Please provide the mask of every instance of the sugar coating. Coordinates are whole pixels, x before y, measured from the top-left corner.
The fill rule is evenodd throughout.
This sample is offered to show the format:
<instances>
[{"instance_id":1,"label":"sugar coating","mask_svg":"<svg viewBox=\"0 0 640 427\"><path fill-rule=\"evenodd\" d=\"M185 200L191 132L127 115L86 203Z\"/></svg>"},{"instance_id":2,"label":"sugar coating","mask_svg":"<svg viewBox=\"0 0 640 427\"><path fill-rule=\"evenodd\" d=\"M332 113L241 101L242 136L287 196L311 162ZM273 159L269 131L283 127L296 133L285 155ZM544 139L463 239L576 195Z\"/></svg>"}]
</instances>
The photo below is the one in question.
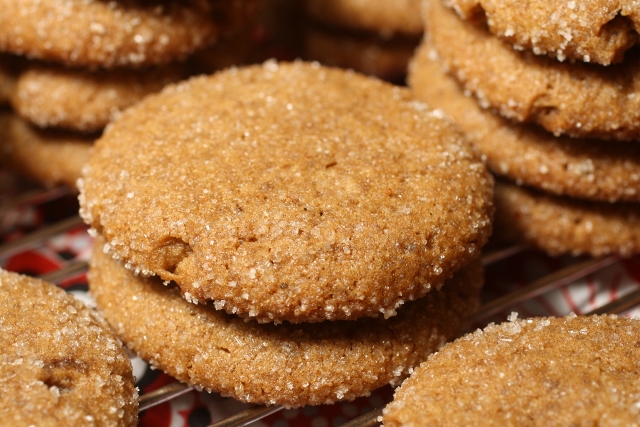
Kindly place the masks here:
<instances>
[{"instance_id":1,"label":"sugar coating","mask_svg":"<svg viewBox=\"0 0 640 427\"><path fill-rule=\"evenodd\" d=\"M581 317L575 315L562 318L536 318L516 320L486 327L444 346L439 352L432 355L396 390L393 402L384 409L383 422L385 427L417 425L459 426L589 426L637 426L640 422L640 391L638 387L638 368L640 364L640 321L636 319L618 318L612 315Z\"/></svg>"},{"instance_id":2,"label":"sugar coating","mask_svg":"<svg viewBox=\"0 0 640 427\"><path fill-rule=\"evenodd\" d=\"M478 25L485 25L492 34L512 44L518 49L530 50L537 55L546 54L562 61L568 58L576 61L593 62L605 65L622 61L626 51L637 44L639 39L638 30L640 26L640 4L635 1L624 0L574 1L558 0L541 2L532 0L444 0L445 5L453 8L464 19Z\"/></svg>"},{"instance_id":3,"label":"sugar coating","mask_svg":"<svg viewBox=\"0 0 640 427\"><path fill-rule=\"evenodd\" d=\"M135 276L99 249L104 240L98 236L89 274L89 284L99 310L114 327L116 332L133 351L156 367L185 382L247 402L284 405L288 407L327 404L342 400L352 400L388 383L399 384L421 361L447 341L461 335L478 305L483 273L479 261L463 268L438 291L432 292L422 299L406 304L398 310L398 315L388 320L383 318L300 324L262 324L218 311L211 306L193 305L184 300L174 286L166 286L158 279Z\"/></svg>"},{"instance_id":4,"label":"sugar coating","mask_svg":"<svg viewBox=\"0 0 640 427\"><path fill-rule=\"evenodd\" d=\"M484 29L467 23L440 2L426 2L425 20L430 29L428 36L441 59L453 76L479 101L481 106L493 109L503 116L516 121L537 123L556 135L565 134L575 137L587 137L626 140L634 143L640 136L640 57L634 54L627 57L624 62L605 67L595 64L561 62L545 56L537 56L529 51L517 51Z\"/></svg>"},{"instance_id":5,"label":"sugar coating","mask_svg":"<svg viewBox=\"0 0 640 427\"><path fill-rule=\"evenodd\" d=\"M133 426L137 424L138 395L135 386L131 363L120 342L98 314L54 285L18 274L0 271L0 362L0 417L3 425L20 426L34 425L45 426Z\"/></svg>"},{"instance_id":6,"label":"sugar coating","mask_svg":"<svg viewBox=\"0 0 640 427\"><path fill-rule=\"evenodd\" d=\"M6 111L0 113L0 164L18 174L50 187L61 184L76 190L76 181L80 178L82 169L88 161L93 142L98 135L48 129L40 129L29 124L26 120L22 119L12 112Z\"/></svg>"},{"instance_id":7,"label":"sugar coating","mask_svg":"<svg viewBox=\"0 0 640 427\"><path fill-rule=\"evenodd\" d=\"M408 90L351 72L303 62L268 64L224 71L209 77L198 77L151 96L122 114L97 142L87 168L80 197L81 214L88 224L107 239L110 252L135 271L175 281L190 301L225 301L218 306L228 312L265 321L315 321L376 316L381 311L392 315L397 305L428 293L479 252L491 231L492 180L486 169L454 127L412 98Z\"/></svg>"},{"instance_id":8,"label":"sugar coating","mask_svg":"<svg viewBox=\"0 0 640 427\"><path fill-rule=\"evenodd\" d=\"M55 127L87 132L100 131L124 109L134 104L147 95L158 91L166 85L186 78L188 74L184 65L177 63L169 65L140 69L91 70L73 69L52 65L33 65L21 73L17 80L12 96L12 106L19 115L41 127Z\"/></svg>"},{"instance_id":9,"label":"sugar coating","mask_svg":"<svg viewBox=\"0 0 640 427\"><path fill-rule=\"evenodd\" d=\"M165 63L185 57L195 50L215 42L221 25L216 20L226 8L226 2L203 0L152 2L141 0L104 1L96 0L1 0L0 5L0 50L45 60L92 67L135 66L143 64Z\"/></svg>"},{"instance_id":10,"label":"sugar coating","mask_svg":"<svg viewBox=\"0 0 640 427\"><path fill-rule=\"evenodd\" d=\"M552 255L569 254L577 255L584 254L596 256L608 254L627 256L640 253L640 204L629 202L610 203L606 202L592 202L552 195L503 181L497 181L495 194L496 214L494 230L496 236L514 242L524 243L543 250Z\"/></svg>"},{"instance_id":11,"label":"sugar coating","mask_svg":"<svg viewBox=\"0 0 640 427\"><path fill-rule=\"evenodd\" d=\"M393 0L389 1L353 0L305 0L307 14L317 20L333 26L341 27L359 30L364 30L390 36L394 34L399 34L411 36L420 36L423 31L423 24L420 14L421 0Z\"/></svg>"},{"instance_id":12,"label":"sugar coating","mask_svg":"<svg viewBox=\"0 0 640 427\"><path fill-rule=\"evenodd\" d=\"M466 95L457 81L443 70L437 56L429 41L425 40L412 60L408 80L410 86L418 98L430 105L437 105L448 113L466 134L472 144L479 150L492 172L511 180L556 194L597 201L640 201L640 144L580 138L557 137L537 127L512 122L480 107L474 98Z\"/></svg>"}]
</instances>

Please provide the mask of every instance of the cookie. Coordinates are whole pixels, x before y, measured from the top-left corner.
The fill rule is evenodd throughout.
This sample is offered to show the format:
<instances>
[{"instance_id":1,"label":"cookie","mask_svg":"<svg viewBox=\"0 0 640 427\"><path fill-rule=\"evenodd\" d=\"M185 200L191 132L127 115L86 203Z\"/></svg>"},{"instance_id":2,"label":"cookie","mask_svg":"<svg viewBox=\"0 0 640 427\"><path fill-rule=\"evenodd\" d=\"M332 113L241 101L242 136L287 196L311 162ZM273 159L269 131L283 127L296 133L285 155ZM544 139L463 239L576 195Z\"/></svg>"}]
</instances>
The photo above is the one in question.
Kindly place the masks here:
<instances>
[{"instance_id":1,"label":"cookie","mask_svg":"<svg viewBox=\"0 0 640 427\"><path fill-rule=\"evenodd\" d=\"M383 2L362 0L305 0L306 12L312 19L334 26L367 31L389 36L396 34L415 36L421 35L423 31L423 25L421 15L421 0L396 0Z\"/></svg>"},{"instance_id":2,"label":"cookie","mask_svg":"<svg viewBox=\"0 0 640 427\"><path fill-rule=\"evenodd\" d=\"M455 79L444 71L434 49L427 40L421 45L411 63L408 82L417 97L430 105L442 108L459 126L482 155L492 172L517 182L556 194L592 200L607 201L640 201L640 145L625 142L557 137L533 125L514 123L480 107L474 98L467 95Z\"/></svg>"},{"instance_id":3,"label":"cookie","mask_svg":"<svg viewBox=\"0 0 640 427\"><path fill-rule=\"evenodd\" d=\"M550 426L587 425L626 426L637 425L640 419L637 382L640 359L640 320L607 315L582 317L571 315L563 318L544 318L516 319L497 325L492 324L443 347L439 352L431 356L396 390L393 401L383 410L383 426L388 427L407 425L472 426L503 425L523 425Z\"/></svg>"},{"instance_id":4,"label":"cookie","mask_svg":"<svg viewBox=\"0 0 640 427\"><path fill-rule=\"evenodd\" d=\"M427 2L425 17L429 37L443 62L459 82L477 98L482 106L496 110L502 115L516 121L537 123L555 135L566 134L571 136L634 141L640 137L640 55L636 52L630 52L623 63L604 67L597 64L571 63L561 63L549 57L537 56L529 51L519 52L484 29L470 25L458 17L454 11L447 8L438 1Z\"/></svg>"},{"instance_id":5,"label":"cookie","mask_svg":"<svg viewBox=\"0 0 640 427\"><path fill-rule=\"evenodd\" d=\"M565 59L588 62L593 62L605 65L622 61L626 51L637 44L639 40L638 29L640 25L640 7L632 1L606 0L583 2L550 1L542 2L531 0L516 2L512 0L444 0L446 5L453 8L462 18L476 25L486 27L492 34L514 46L518 50L531 50L538 55L547 54L563 62Z\"/></svg>"},{"instance_id":6,"label":"cookie","mask_svg":"<svg viewBox=\"0 0 640 427\"><path fill-rule=\"evenodd\" d=\"M291 407L325 404L354 399L388 383L398 384L418 364L445 342L462 334L479 303L479 292L483 274L479 261L463 268L439 291L433 291L424 298L408 303L399 310L397 316L387 320L383 318L300 324L260 324L218 311L213 306L195 305L185 301L173 285L165 286L157 277L147 278L136 276L100 249L103 240L99 237L94 248L89 275L89 284L98 308L130 349L156 367L184 382L246 402Z\"/></svg>"},{"instance_id":7,"label":"cookie","mask_svg":"<svg viewBox=\"0 0 640 427\"><path fill-rule=\"evenodd\" d=\"M88 161L93 142L98 135L91 135L72 132L37 128L10 112L0 113L0 164L18 174L49 187L62 184L76 190L76 182L81 175L82 169Z\"/></svg>"},{"instance_id":8,"label":"cookie","mask_svg":"<svg viewBox=\"0 0 640 427\"><path fill-rule=\"evenodd\" d=\"M499 180L496 184L495 199L496 211L494 231L496 237L513 242L525 243L553 255L568 254L578 255L585 254L595 256L610 254L629 256L640 253L640 203L622 203L592 202L552 195Z\"/></svg>"},{"instance_id":9,"label":"cookie","mask_svg":"<svg viewBox=\"0 0 640 427\"><path fill-rule=\"evenodd\" d=\"M454 127L411 97L410 91L357 73L304 62L280 63L272 62L195 78L152 95L124 112L96 143L83 179L80 197L82 218L97 232L107 239L111 253L135 272L177 282L186 298L196 303L215 299L218 309L263 321L321 321L393 314L396 307L437 287L478 253L491 232L492 180L481 161Z\"/></svg>"},{"instance_id":10,"label":"cookie","mask_svg":"<svg viewBox=\"0 0 640 427\"><path fill-rule=\"evenodd\" d=\"M85 305L52 284L6 271L0 271L0 344L3 350L0 354L0 418L4 425L73 426L136 426L138 403L131 363L120 342L103 319Z\"/></svg>"},{"instance_id":11,"label":"cookie","mask_svg":"<svg viewBox=\"0 0 640 427\"><path fill-rule=\"evenodd\" d=\"M0 50L44 60L78 66L110 68L116 66L134 66L167 63L185 57L194 51L215 42L221 27L217 21L223 19L224 2L205 0L151 2L144 0L122 0L105 2L100 0L2 0L0 4Z\"/></svg>"},{"instance_id":12,"label":"cookie","mask_svg":"<svg viewBox=\"0 0 640 427\"><path fill-rule=\"evenodd\" d=\"M158 91L168 84L184 79L188 76L188 71L183 64L175 63L167 66L142 69L88 70L50 65L33 66L21 73L17 80L11 102L14 109L20 116L41 127L54 127L86 132L100 131L124 109L134 104L147 95Z\"/></svg>"}]
</instances>

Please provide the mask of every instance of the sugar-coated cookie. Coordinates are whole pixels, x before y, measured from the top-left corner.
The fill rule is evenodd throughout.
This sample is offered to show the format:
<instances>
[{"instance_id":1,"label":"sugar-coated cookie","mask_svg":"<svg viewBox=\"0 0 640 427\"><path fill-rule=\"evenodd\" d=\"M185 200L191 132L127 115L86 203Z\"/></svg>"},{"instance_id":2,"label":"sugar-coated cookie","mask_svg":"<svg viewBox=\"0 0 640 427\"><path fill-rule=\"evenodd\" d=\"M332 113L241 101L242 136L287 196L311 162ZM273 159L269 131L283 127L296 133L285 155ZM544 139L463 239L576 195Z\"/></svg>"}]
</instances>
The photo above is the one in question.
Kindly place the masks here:
<instances>
[{"instance_id":1,"label":"sugar-coated cookie","mask_svg":"<svg viewBox=\"0 0 640 427\"><path fill-rule=\"evenodd\" d=\"M493 182L485 167L455 128L412 97L409 91L360 74L303 62L266 64L224 71L171 86L126 110L97 141L81 187L81 215L93 229L106 238L110 252L134 272L176 282L189 301L213 301L218 309L263 321L317 321L393 314L396 307L439 287L448 276L477 255L491 232Z\"/></svg>"},{"instance_id":2,"label":"sugar-coated cookie","mask_svg":"<svg viewBox=\"0 0 640 427\"><path fill-rule=\"evenodd\" d=\"M442 108L460 127L472 143L480 152L492 171L511 180L556 194L592 200L609 201L640 201L640 144L580 138L558 137L534 125L526 125L512 122L480 107L473 97L466 95L460 84L443 69L436 52L427 40L420 47L413 58L409 74L409 84L418 98L430 105Z\"/></svg>"},{"instance_id":3,"label":"sugar-coated cookie","mask_svg":"<svg viewBox=\"0 0 640 427\"><path fill-rule=\"evenodd\" d=\"M0 362L0 424L8 426L136 426L138 403L131 363L120 342L103 319L85 305L52 284L15 273L0 271Z\"/></svg>"},{"instance_id":4,"label":"sugar-coated cookie","mask_svg":"<svg viewBox=\"0 0 640 427\"><path fill-rule=\"evenodd\" d=\"M467 23L439 1L425 2L425 21L428 28L428 36L443 62L459 82L477 98L483 107L495 109L503 116L518 121L537 123L556 135L565 134L576 137L586 137L627 140L634 144L640 137L640 54L635 51L628 54L624 62L606 67L596 64L560 62L545 56L537 56L529 51L519 52L484 29Z\"/></svg>"},{"instance_id":5,"label":"sugar-coated cookie","mask_svg":"<svg viewBox=\"0 0 640 427\"><path fill-rule=\"evenodd\" d=\"M547 54L561 61L567 59L608 65L622 60L626 51L637 44L640 39L638 32L640 28L640 5L630 0L571 1L561 0L543 1L527 0L444 0L445 4L454 9L462 17L475 25L486 26L492 34L512 44L517 50L530 49L536 54Z\"/></svg>"},{"instance_id":6,"label":"sugar-coated cookie","mask_svg":"<svg viewBox=\"0 0 640 427\"><path fill-rule=\"evenodd\" d=\"M640 320L613 316L569 316L562 318L548 318L514 319L512 314L511 321L497 325L493 324L446 345L437 353L432 355L396 390L393 402L384 409L383 426L388 427L416 425L461 426L585 426L589 425L610 426L635 426L640 422L638 383Z\"/></svg>"},{"instance_id":7,"label":"sugar-coated cookie","mask_svg":"<svg viewBox=\"0 0 640 427\"><path fill-rule=\"evenodd\" d=\"M101 250L102 238L97 238L89 276L89 284L99 310L113 326L116 332L131 349L154 366L185 382L247 402L284 405L288 407L325 404L343 400L352 400L388 383L397 384L409 374L413 368L444 343L462 334L479 303L482 269L479 261L463 268L439 291L433 291L423 298L409 303L398 310L398 315L390 319L383 318L300 324L260 324L218 311L214 307L187 303L173 285L166 287L157 277L145 278L135 275Z\"/></svg>"}]
</instances>

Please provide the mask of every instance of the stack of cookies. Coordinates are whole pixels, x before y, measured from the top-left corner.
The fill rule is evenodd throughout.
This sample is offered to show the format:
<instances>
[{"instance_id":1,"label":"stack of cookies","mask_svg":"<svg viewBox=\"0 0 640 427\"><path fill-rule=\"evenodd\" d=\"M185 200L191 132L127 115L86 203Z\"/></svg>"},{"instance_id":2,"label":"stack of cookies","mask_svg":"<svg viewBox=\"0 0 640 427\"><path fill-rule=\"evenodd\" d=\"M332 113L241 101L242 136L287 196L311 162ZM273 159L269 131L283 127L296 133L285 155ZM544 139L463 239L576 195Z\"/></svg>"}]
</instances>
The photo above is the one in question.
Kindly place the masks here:
<instances>
[{"instance_id":1,"label":"stack of cookies","mask_svg":"<svg viewBox=\"0 0 640 427\"><path fill-rule=\"evenodd\" d=\"M477 259L491 231L493 179L459 131L403 89L357 73L304 62L270 63L233 69L171 85L123 112L97 141L80 183L81 215L97 236L88 282L99 309L128 347L154 366L187 383L247 402L294 407L354 399L388 383L398 383L432 352L464 331L478 303L483 271Z\"/></svg>"},{"instance_id":2,"label":"stack of cookies","mask_svg":"<svg viewBox=\"0 0 640 427\"><path fill-rule=\"evenodd\" d=\"M351 69L396 83L402 83L406 75L407 65L423 33L423 26L420 11L421 0L368 1L356 0L305 0L304 5L308 21L304 28L304 37L303 56L309 60L316 60L324 64Z\"/></svg>"},{"instance_id":3,"label":"stack of cookies","mask_svg":"<svg viewBox=\"0 0 640 427\"><path fill-rule=\"evenodd\" d=\"M243 1L174 0L157 3L140 0L119 0L110 2L72 0L0 1L0 50L19 58L25 58L21 72L12 75L15 79L6 91L15 114L5 113L2 117L3 163L22 174L49 185L62 183L74 188L93 142L108 123L124 109L134 104L148 94L158 91L168 83L181 80L194 73L187 59L233 33L250 10Z\"/></svg>"},{"instance_id":4,"label":"stack of cookies","mask_svg":"<svg viewBox=\"0 0 640 427\"><path fill-rule=\"evenodd\" d=\"M483 1L432 0L425 9L425 25L429 30L411 66L409 82L417 97L444 110L463 130L482 155L493 172L503 178L496 190L496 234L513 241L524 242L553 254L617 254L625 256L640 252L640 116L640 57L636 47L638 6L573 2L532 2L516 7L506 1Z\"/></svg>"}]
</instances>

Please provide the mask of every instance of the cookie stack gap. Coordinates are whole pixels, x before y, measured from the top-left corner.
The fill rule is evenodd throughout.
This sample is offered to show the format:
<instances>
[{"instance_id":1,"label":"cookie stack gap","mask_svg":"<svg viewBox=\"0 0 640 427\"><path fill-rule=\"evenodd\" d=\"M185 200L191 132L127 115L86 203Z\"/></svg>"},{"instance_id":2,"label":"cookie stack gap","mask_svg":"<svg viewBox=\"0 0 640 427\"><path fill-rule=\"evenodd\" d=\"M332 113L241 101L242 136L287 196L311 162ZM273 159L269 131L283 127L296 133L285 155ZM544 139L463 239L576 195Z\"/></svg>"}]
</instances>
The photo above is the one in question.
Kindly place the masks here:
<instances>
[{"instance_id":1,"label":"cookie stack gap","mask_svg":"<svg viewBox=\"0 0 640 427\"><path fill-rule=\"evenodd\" d=\"M456 129L403 89L360 74L305 62L279 63L271 60L261 65L234 69L172 85L124 112L97 142L81 183L81 215L104 243L97 246L89 281L101 310L135 352L181 380L249 402L298 406L351 399L406 376L415 364L446 341L463 332L477 304L482 275L477 259L491 232L493 180L483 164ZM180 352L163 344L156 348L144 347L139 338L159 326L159 321L144 322L137 315L144 306L127 310L115 301L109 282L149 290L191 321L211 326L212 342L197 341L190 347L202 364L169 363L163 352ZM256 335L251 352L260 340L273 349L274 361L266 363L219 342L221 332ZM240 360L262 373L222 384L202 377L210 365L231 372L241 371ZM170 329L175 320L167 321L172 310L158 310ZM348 370L339 369L340 359L350 360ZM297 383L294 371L306 372ZM318 368L325 353L327 367ZM285 355L296 355L294 364Z\"/></svg>"}]
</instances>

